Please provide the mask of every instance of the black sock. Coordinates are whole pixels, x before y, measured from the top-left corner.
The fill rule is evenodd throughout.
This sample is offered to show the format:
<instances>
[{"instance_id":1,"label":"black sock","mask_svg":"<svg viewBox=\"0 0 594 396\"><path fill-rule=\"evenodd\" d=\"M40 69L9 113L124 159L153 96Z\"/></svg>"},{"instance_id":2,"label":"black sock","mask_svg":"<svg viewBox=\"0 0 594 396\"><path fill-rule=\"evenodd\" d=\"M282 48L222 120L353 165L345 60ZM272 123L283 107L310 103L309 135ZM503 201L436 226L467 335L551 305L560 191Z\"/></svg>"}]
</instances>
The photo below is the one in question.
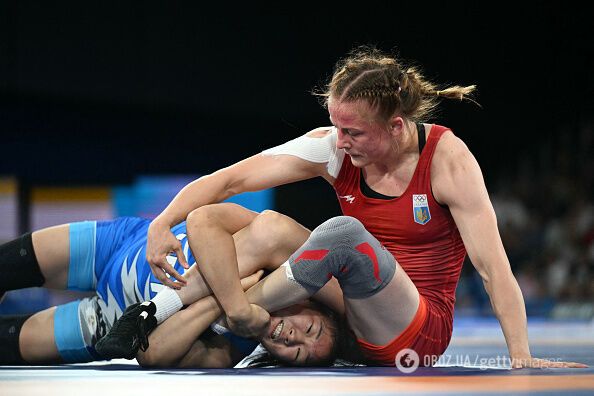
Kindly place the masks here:
<instances>
[{"instance_id":1,"label":"black sock","mask_svg":"<svg viewBox=\"0 0 594 396\"><path fill-rule=\"evenodd\" d=\"M28 365L29 363L22 359L19 344L19 338L22 326L27 319L33 315L31 313L26 315L14 315L0 316L0 365Z\"/></svg>"},{"instance_id":2,"label":"black sock","mask_svg":"<svg viewBox=\"0 0 594 396\"><path fill-rule=\"evenodd\" d=\"M31 233L27 233L16 239L0 246L0 292L37 286L42 286L45 281L45 279L41 271L34 251Z\"/></svg>"}]
</instances>

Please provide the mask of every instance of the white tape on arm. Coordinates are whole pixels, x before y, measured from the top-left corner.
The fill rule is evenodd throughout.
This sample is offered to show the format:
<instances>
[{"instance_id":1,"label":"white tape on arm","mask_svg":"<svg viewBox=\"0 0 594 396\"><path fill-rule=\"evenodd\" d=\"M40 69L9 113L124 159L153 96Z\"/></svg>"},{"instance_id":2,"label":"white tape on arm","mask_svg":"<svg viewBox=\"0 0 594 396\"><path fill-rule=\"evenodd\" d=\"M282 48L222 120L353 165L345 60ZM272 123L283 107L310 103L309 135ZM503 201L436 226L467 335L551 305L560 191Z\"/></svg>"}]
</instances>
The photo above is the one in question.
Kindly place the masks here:
<instances>
[{"instance_id":1,"label":"white tape on arm","mask_svg":"<svg viewBox=\"0 0 594 396\"><path fill-rule=\"evenodd\" d=\"M344 158L344 151L336 148L337 133L335 128L331 128L325 136L319 137L311 137L306 134L283 144L263 151L262 155L292 155L307 161L317 163L327 163L327 169L329 174L333 177L337 177Z\"/></svg>"}]
</instances>

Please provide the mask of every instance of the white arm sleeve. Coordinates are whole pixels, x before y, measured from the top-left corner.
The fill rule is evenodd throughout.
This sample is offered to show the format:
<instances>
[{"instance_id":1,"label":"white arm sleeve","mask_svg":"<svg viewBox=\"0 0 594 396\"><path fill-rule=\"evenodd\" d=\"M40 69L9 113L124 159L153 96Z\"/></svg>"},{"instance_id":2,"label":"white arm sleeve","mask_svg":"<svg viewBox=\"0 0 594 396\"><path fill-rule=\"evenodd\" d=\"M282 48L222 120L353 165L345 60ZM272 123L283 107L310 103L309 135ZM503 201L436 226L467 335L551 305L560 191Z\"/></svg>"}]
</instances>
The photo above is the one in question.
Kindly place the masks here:
<instances>
[{"instance_id":1,"label":"white arm sleeve","mask_svg":"<svg viewBox=\"0 0 594 396\"><path fill-rule=\"evenodd\" d=\"M280 145L263 151L261 155L292 155L307 161L317 163L327 163L327 171L335 179L338 175L345 155L344 150L336 148L337 134L336 128L331 128L329 132L324 137L312 137L304 135Z\"/></svg>"}]
</instances>

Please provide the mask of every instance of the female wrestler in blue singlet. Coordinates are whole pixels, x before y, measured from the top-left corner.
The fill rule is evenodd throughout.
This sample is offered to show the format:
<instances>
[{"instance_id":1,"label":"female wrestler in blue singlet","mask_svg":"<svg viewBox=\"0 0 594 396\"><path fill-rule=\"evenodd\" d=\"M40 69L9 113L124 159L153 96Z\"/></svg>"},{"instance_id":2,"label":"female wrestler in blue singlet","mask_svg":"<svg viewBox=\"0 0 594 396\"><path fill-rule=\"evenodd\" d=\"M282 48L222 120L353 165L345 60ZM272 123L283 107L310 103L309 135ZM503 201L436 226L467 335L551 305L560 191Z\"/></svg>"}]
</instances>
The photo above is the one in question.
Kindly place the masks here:
<instances>
[{"instance_id":1,"label":"female wrestler in blue singlet","mask_svg":"<svg viewBox=\"0 0 594 396\"><path fill-rule=\"evenodd\" d=\"M120 218L110 221L72 223L40 230L0 246L0 267L3 274L0 281L0 291L32 286L87 291L96 291L96 295L30 315L0 318L0 364L74 363L102 359L93 346L110 330L127 306L153 298L163 286L152 274L145 257L146 237L150 220L138 218ZM183 289L191 294L184 301L196 301L160 325L150 336L151 348L138 356L139 363L152 366L209 367L230 367L251 352L257 343L228 333L221 335L206 331L222 312L204 281L195 264L183 276L192 287ZM234 235L237 252L241 258L238 270L244 288L253 285L261 275L256 272L261 269L274 270L306 239L307 230L285 216L272 212L261 215L241 208L240 221L248 225ZM335 323L331 318L309 305L302 304L276 314L275 327L268 336L271 343L290 331L303 333L303 350L311 348L312 364L328 361L332 352ZM191 264L195 263L184 222L171 229L182 245L185 258ZM301 363L283 342L274 342L277 356L294 363ZM173 255L168 261L180 274L184 271ZM292 238L287 238L282 229L290 224ZM321 335L312 342L304 342L314 332Z\"/></svg>"}]
</instances>

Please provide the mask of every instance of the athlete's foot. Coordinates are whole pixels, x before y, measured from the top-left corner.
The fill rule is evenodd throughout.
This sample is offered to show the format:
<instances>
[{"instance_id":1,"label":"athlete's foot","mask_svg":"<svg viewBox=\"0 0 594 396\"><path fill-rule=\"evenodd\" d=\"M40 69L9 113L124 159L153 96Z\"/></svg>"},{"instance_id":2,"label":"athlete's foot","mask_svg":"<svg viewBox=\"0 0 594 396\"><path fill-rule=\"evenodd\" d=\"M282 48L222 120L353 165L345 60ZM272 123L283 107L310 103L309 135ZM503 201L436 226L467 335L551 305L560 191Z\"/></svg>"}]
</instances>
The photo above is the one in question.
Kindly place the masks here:
<instances>
[{"instance_id":1,"label":"athlete's foot","mask_svg":"<svg viewBox=\"0 0 594 396\"><path fill-rule=\"evenodd\" d=\"M95 346L96 351L105 359L123 358L130 359L135 358L140 346L139 333L140 335L139 320L140 316L144 313L153 317L156 309L152 302L146 302L131 305L127 308L122 315L114 324L109 332L103 338L99 340Z\"/></svg>"}]
</instances>

